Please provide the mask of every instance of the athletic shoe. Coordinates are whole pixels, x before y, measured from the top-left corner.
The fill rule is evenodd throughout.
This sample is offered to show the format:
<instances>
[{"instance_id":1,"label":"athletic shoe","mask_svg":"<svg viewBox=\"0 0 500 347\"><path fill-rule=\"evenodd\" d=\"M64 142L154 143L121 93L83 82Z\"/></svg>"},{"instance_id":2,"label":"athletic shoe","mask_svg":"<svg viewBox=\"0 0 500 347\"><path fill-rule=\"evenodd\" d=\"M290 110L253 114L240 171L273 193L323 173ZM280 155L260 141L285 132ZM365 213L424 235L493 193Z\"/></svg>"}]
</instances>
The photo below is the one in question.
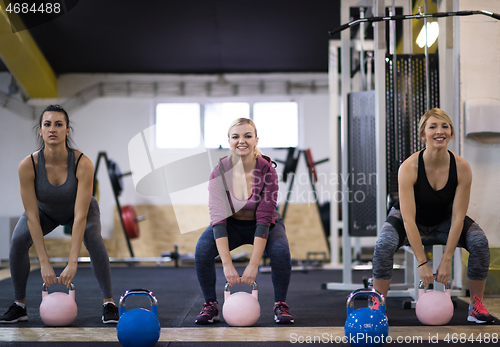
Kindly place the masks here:
<instances>
[{"instance_id":1,"label":"athletic shoe","mask_svg":"<svg viewBox=\"0 0 500 347\"><path fill-rule=\"evenodd\" d=\"M289 313L289 308L288 306L285 302L281 301L274 305L274 319L276 323L281 324L290 324L294 323L294 320L293 316Z\"/></svg>"},{"instance_id":2,"label":"athletic shoe","mask_svg":"<svg viewBox=\"0 0 500 347\"><path fill-rule=\"evenodd\" d=\"M119 314L118 309L114 303L110 302L107 302L103 307L102 323L109 324L118 323L119 318Z\"/></svg>"},{"instance_id":3,"label":"athletic shoe","mask_svg":"<svg viewBox=\"0 0 500 347\"><path fill-rule=\"evenodd\" d=\"M493 323L495 319L493 316L492 317L482 303L482 299L476 296L473 297L475 301L474 305L469 305L468 317L467 320L471 322L480 323Z\"/></svg>"},{"instance_id":4,"label":"athletic shoe","mask_svg":"<svg viewBox=\"0 0 500 347\"><path fill-rule=\"evenodd\" d=\"M217 302L212 302L210 301L205 303L202 310L196 318L195 322L196 324L205 325L214 323L219 321L219 312Z\"/></svg>"},{"instance_id":5,"label":"athletic shoe","mask_svg":"<svg viewBox=\"0 0 500 347\"><path fill-rule=\"evenodd\" d=\"M20 306L15 303L13 303L8 310L0 319L0 323L15 323L21 321L27 321L28 319L26 308L24 308Z\"/></svg>"}]
</instances>

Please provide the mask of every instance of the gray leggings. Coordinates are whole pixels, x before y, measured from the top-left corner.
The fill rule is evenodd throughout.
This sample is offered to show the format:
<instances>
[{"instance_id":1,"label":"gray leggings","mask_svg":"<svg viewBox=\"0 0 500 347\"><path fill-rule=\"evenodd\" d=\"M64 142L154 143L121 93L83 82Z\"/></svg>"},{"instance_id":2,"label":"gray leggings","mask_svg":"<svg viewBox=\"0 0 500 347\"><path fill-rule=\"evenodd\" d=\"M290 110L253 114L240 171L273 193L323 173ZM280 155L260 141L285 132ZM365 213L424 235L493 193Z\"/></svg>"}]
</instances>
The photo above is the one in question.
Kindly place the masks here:
<instances>
[{"instance_id":1,"label":"gray leggings","mask_svg":"<svg viewBox=\"0 0 500 347\"><path fill-rule=\"evenodd\" d=\"M100 213L98 203L93 201L90 206L87 219L83 241L90 255L92 270L99 284L101 292L103 298L112 298L111 274L108 254L103 242L101 234ZM23 300L26 296L26 289L30 268L29 249L33 243L29 230L25 213L23 213L16 226L13 232L10 248L9 260L14 292L15 300ZM44 236L56 228L59 224L48 217L44 212L39 209L40 222ZM74 223L72 220L70 226Z\"/></svg>"},{"instance_id":2,"label":"gray leggings","mask_svg":"<svg viewBox=\"0 0 500 347\"><path fill-rule=\"evenodd\" d=\"M462 237L457 245L465 249L469 252L467 277L472 280L486 280L488 271L490 259L490 253L488 241L483 231L475 221L467 231L464 243ZM393 270L394 254L399 247L399 234L391 224L386 221L381 228L379 237L376 244L373 256L373 277L377 279L384 280L391 279ZM446 243L451 225L451 218L436 226L430 227L423 226L417 223L418 229L421 235L433 236L442 242ZM402 219L400 210L394 208L390 211L389 216L393 216Z\"/></svg>"}]
</instances>

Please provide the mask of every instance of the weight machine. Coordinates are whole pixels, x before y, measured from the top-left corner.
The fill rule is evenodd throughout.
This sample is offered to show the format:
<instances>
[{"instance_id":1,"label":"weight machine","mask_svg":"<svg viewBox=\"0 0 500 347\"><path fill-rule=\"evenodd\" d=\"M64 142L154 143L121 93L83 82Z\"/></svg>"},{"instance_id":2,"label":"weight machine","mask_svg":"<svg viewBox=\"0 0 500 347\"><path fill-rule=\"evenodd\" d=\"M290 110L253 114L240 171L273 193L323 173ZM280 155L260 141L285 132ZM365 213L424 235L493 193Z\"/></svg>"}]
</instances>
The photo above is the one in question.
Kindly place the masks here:
<instances>
[{"instance_id":1,"label":"weight machine","mask_svg":"<svg viewBox=\"0 0 500 347\"><path fill-rule=\"evenodd\" d=\"M386 191L385 173L386 169L386 150L385 87L386 33L385 26L374 24L373 40L365 40L365 23L360 21L358 38L352 40L350 30L341 30L341 42L330 40L329 67L331 109L331 139L340 138L340 147L337 140L331 141L331 158L336 158L339 162L332 162L332 171L342 178L334 189L342 194L342 215L332 219L332 229L338 227L342 228L342 245L336 237L331 237L332 265L338 264L340 246L342 248L342 267L343 271L342 282L337 283L333 282L323 284L323 289L334 290L354 290L360 288L361 284L353 283L352 277L353 263L352 258L353 240L358 248L361 236L375 236L387 215L385 199ZM350 9L358 9L360 18L375 16L386 16L385 0L344 0L341 4L341 23L349 22L352 14ZM363 169L367 167L370 172L361 171L366 174L376 173L372 182L364 187L358 187L347 178ZM368 199L363 201L363 206L355 207L356 203L348 203L353 200L355 190L360 188ZM402 9L407 14L411 7L411 0L398 0L393 3ZM411 32L410 23L403 23L403 32ZM355 57L358 61L359 69L353 69ZM411 51L407 42L404 47L405 52ZM349 132L353 126L357 129L353 134ZM331 213L333 218L337 212L332 208ZM357 160L352 160L352 155L357 155ZM339 112L341 121L336 122ZM358 171L351 170L354 166Z\"/></svg>"},{"instance_id":2,"label":"weight machine","mask_svg":"<svg viewBox=\"0 0 500 347\"><path fill-rule=\"evenodd\" d=\"M374 138L368 140L375 150L375 163L361 164L377 172L375 199L370 204L376 215L369 218L376 231L380 229L387 216L387 199L392 200L397 189L397 169L408 154L408 147L413 151L418 150L419 140L414 134L419 117L423 112L442 103L448 109L455 110L453 88L447 88L440 94L439 85L445 85L454 78L453 69L443 64L453 55L445 44L440 44L440 52L445 58L438 62L437 57L429 54L426 42L424 58L413 55L409 40L402 40L404 56L396 54L396 21L400 21L403 34L411 34L412 27L407 19L422 19L427 25L427 18L439 18L475 15L485 15L500 20L500 15L486 11L468 11L427 13L425 1L423 14L420 6L418 14L406 15L397 14L396 9L401 8L403 13L409 13L413 4L408 0L343 0L341 8L341 22L346 23L329 33L333 36L341 32L341 42L330 41L329 70L331 105L331 135L334 140L340 131L342 169L338 170L339 165L332 161L332 171L341 173L344 178L349 175L355 146L364 143L351 130L356 120L352 112L356 107L356 99L360 98L359 105L371 105L370 110L361 112L358 122L369 116ZM352 252L351 237L356 236L353 220L360 219L359 212L352 208L347 200L342 201L343 283L326 283L323 288L335 290L353 290L360 287L352 282ZM415 298L418 272L412 269L413 254L406 248L406 278L402 290L390 290L388 296L410 296ZM407 97L413 93L408 90L415 77L421 78L418 86L426 89L418 91L422 97L418 102ZM374 23L373 41L365 41L366 23ZM332 264L338 259L338 239L332 238ZM343 181L338 187L344 196L349 196L349 183ZM352 40L349 28L359 27L359 38ZM360 74L356 77L356 69L352 69L354 57L358 57ZM459 249L455 256L455 268L462 269ZM453 26L441 31L441 37L452 36ZM331 145L333 159L339 154L336 140ZM389 23L390 48L386 46L386 28L385 22ZM352 8L359 9L359 18L350 21ZM364 60L373 57L373 90L371 90L371 61ZM457 273L454 280L461 289L461 273ZM435 258L439 253L440 246L434 246ZM332 219L332 229L337 224L339 219ZM340 112L340 126L335 122ZM447 10L451 9L451 2L446 2ZM439 81L439 74L444 77L445 82ZM338 69L339 54L342 70ZM396 142L402 136L405 140ZM332 217L336 213L332 207ZM414 74L419 68L420 74Z\"/></svg>"}]
</instances>

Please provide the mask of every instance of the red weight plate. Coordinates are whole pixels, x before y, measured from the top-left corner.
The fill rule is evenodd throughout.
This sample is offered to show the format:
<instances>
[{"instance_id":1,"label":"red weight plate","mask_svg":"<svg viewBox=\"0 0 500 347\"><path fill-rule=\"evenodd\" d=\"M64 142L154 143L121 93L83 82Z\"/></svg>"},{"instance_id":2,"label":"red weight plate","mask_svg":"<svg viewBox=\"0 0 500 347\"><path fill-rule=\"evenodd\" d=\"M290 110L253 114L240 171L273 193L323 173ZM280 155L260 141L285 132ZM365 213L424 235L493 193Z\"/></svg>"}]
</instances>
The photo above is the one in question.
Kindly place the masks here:
<instances>
[{"instance_id":1,"label":"red weight plate","mask_svg":"<svg viewBox=\"0 0 500 347\"><path fill-rule=\"evenodd\" d=\"M136 215L134 208L130 205L127 205L122 207L122 216L125 228L125 231L129 239L133 239L139 237L140 233Z\"/></svg>"},{"instance_id":2,"label":"red weight plate","mask_svg":"<svg viewBox=\"0 0 500 347\"><path fill-rule=\"evenodd\" d=\"M314 182L317 182L318 180L317 173L315 168L315 164L313 159L312 156L310 149L308 149L305 151L309 169L310 172Z\"/></svg>"}]
</instances>

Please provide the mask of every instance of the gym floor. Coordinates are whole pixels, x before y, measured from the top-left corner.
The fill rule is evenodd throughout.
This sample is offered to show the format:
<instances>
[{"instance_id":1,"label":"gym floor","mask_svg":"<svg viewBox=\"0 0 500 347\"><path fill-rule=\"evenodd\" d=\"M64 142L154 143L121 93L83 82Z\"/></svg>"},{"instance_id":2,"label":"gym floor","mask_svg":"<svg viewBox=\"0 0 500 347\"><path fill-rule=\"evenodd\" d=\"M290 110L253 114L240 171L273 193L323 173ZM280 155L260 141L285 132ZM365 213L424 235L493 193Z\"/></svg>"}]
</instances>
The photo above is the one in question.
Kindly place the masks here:
<instances>
[{"instance_id":1,"label":"gym floor","mask_svg":"<svg viewBox=\"0 0 500 347\"><path fill-rule=\"evenodd\" d=\"M205 327L194 325L194 319L203 305L203 300L193 266L153 266L149 264L137 264L133 266L122 264L112 264L112 276L116 302L126 289L145 288L152 291L158 299L159 318L162 329L160 338L156 346L277 346L292 345L298 343L317 343L336 342L340 345L350 345L341 341L344 334L343 326L346 319L345 301L349 291L330 291L321 289L323 283L341 281L342 272L338 270L314 270L293 272L287 301L295 318L296 324L287 326L279 326L274 323L272 314L273 292L270 274L260 273L257 278L261 308L261 315L255 327L239 328L229 327L221 317L221 322ZM28 283L27 304L29 321L11 325L0 325L0 346L73 346L119 346L115 326L100 323L101 305L98 286L87 263L81 265L74 282L79 315L70 327L58 328L46 327L39 317L38 308L41 298L41 280L38 267L33 264ZM475 339L473 345L490 344L500 331L497 324L485 326L466 322L468 298L455 298L457 305L452 319L447 326L431 327L422 325L417 319L413 310L401 308L404 298L389 297L387 303L388 318L390 327L389 334L394 342L422 346L437 346L455 342L460 344L460 338ZM10 295L12 286L8 267L0 270L0 309L5 310L12 302ZM500 317L500 298L485 298L484 303L494 316ZM150 300L127 299L127 308L146 307ZM353 281L361 284L363 276L370 276L370 271L353 271ZM223 280L223 271L218 267L219 300L222 304ZM394 282L402 282L403 270L395 270ZM367 304L364 300L356 300L356 309ZM240 286L235 291L248 289ZM484 340L487 335L491 341ZM63 271L61 266L56 272Z\"/></svg>"}]
</instances>

